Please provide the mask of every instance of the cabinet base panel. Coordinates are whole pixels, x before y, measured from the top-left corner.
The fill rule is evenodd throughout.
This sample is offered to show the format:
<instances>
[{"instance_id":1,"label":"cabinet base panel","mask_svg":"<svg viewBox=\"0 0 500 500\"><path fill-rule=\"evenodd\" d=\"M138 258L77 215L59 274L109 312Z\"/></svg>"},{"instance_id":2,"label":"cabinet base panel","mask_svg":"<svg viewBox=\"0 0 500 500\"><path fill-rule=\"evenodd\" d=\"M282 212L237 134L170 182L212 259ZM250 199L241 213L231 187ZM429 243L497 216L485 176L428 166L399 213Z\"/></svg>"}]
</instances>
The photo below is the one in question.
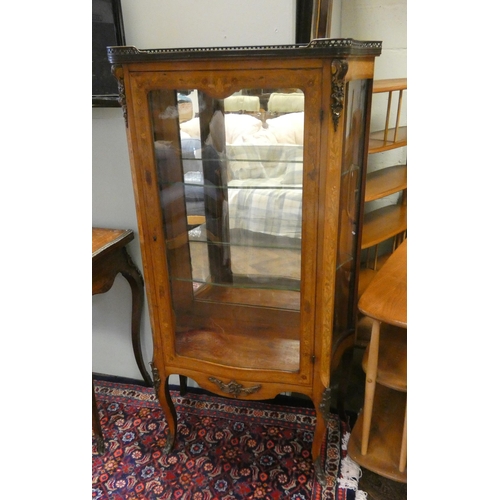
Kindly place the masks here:
<instances>
[{"instance_id":1,"label":"cabinet base panel","mask_svg":"<svg viewBox=\"0 0 500 500\"><path fill-rule=\"evenodd\" d=\"M266 339L244 335L225 335L215 331L196 330L176 335L176 351L178 355L192 358L194 363L198 360L236 368L266 370L286 372L298 372L300 368L300 340L281 338L274 338L270 336Z\"/></svg>"}]
</instances>

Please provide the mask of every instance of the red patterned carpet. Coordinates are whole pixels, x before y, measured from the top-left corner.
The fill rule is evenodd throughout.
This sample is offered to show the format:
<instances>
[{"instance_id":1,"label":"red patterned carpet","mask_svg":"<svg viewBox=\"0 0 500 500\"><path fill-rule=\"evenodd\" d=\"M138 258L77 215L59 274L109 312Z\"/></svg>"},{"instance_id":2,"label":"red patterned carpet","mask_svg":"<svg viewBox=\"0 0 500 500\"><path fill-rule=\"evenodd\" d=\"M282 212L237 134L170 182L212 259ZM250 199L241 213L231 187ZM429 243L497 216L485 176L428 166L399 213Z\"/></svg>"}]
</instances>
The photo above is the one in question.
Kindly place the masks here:
<instances>
[{"instance_id":1,"label":"red patterned carpet","mask_svg":"<svg viewBox=\"0 0 500 500\"><path fill-rule=\"evenodd\" d=\"M238 500L249 499L278 500L282 499L301 500L352 500L356 499L357 473L348 471L345 447L349 434L337 415L332 414L329 423L327 440L323 448L323 456L326 460L327 484L322 488L316 480L310 452L315 424L315 411L311 409L229 399L192 392L181 397L177 391L172 393L178 416L178 434L176 444L170 454L164 454L166 421L153 389L140 386L95 380L96 399L106 447L102 455L98 454L95 438L92 442L92 499L133 500ZM342 472L349 473L351 477L343 477Z\"/></svg>"}]
</instances>

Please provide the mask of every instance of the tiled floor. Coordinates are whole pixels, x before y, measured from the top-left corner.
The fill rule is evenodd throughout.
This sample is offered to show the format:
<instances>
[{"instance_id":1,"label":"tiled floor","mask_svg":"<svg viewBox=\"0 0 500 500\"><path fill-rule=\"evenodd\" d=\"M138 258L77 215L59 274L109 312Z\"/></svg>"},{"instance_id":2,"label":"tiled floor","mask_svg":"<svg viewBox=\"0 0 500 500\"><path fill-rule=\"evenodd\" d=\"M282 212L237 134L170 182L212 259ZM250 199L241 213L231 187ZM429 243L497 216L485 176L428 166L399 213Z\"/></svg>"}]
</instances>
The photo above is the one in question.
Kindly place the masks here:
<instances>
[{"instance_id":1,"label":"tiled floor","mask_svg":"<svg viewBox=\"0 0 500 500\"><path fill-rule=\"evenodd\" d=\"M369 494L367 500L402 500L407 498L407 485L404 483L395 482L380 476L366 469L362 468L362 476L359 482L359 489ZM354 352L348 389L345 401L345 410L350 414L358 414L363 405L364 395L365 374L361 367L361 361L363 354L363 349L355 348ZM332 404L335 404L336 398L335 390L338 382L338 371L332 380L334 389Z\"/></svg>"}]
</instances>

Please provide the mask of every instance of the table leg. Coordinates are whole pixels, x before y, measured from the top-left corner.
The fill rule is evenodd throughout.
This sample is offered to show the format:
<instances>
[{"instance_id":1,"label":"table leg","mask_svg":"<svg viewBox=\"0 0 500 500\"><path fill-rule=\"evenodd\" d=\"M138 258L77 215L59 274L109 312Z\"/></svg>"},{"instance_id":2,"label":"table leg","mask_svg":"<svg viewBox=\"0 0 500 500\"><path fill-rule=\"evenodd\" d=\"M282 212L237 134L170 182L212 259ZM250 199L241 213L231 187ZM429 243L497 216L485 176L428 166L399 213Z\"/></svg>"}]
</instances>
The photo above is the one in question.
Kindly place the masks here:
<instances>
[{"instance_id":1,"label":"table leg","mask_svg":"<svg viewBox=\"0 0 500 500\"><path fill-rule=\"evenodd\" d=\"M405 414L403 432L401 451L400 455L399 470L400 472L404 472L405 466L406 468L407 456L407 407L405 410Z\"/></svg>"},{"instance_id":2,"label":"table leg","mask_svg":"<svg viewBox=\"0 0 500 500\"><path fill-rule=\"evenodd\" d=\"M381 324L378 320L373 320L372 330L370 339L369 350L366 374L365 391L365 395L363 411L362 433L361 454L366 455L368 446L374 399L377 376L380 329Z\"/></svg>"},{"instance_id":3,"label":"table leg","mask_svg":"<svg viewBox=\"0 0 500 500\"><path fill-rule=\"evenodd\" d=\"M130 285L132 293L132 313L131 332L134 355L140 372L148 386L153 387L152 379L147 370L143 359L140 335L140 324L144 301L144 283L142 275L132 260L126 249L123 247L123 255L126 261L127 265L123 267L120 271Z\"/></svg>"},{"instance_id":4,"label":"table leg","mask_svg":"<svg viewBox=\"0 0 500 500\"><path fill-rule=\"evenodd\" d=\"M186 395L187 391L187 377L182 375L179 375L180 385L180 395L182 396Z\"/></svg>"},{"instance_id":5,"label":"table leg","mask_svg":"<svg viewBox=\"0 0 500 500\"><path fill-rule=\"evenodd\" d=\"M100 424L98 411L96 402L94 386L92 381L92 427L97 443L97 449L98 453L102 454L105 450L105 446L102 431Z\"/></svg>"}]
</instances>

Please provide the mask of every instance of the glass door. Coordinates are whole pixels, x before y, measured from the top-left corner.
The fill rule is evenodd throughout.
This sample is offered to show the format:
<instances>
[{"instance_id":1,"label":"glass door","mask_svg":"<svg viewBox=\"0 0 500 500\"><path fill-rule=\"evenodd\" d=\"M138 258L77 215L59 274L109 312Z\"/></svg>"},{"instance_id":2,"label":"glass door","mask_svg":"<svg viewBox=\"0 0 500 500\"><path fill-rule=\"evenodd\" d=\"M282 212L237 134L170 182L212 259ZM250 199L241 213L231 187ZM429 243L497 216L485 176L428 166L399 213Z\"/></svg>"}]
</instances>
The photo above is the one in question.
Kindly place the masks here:
<instances>
[{"instance_id":1,"label":"glass door","mask_svg":"<svg viewBox=\"0 0 500 500\"><path fill-rule=\"evenodd\" d=\"M302 90L295 88L244 88L224 98L213 98L207 89L152 90L149 94L149 103L152 120L156 166L175 322L177 354L223 365L296 372L300 365L301 282L303 217L304 109L305 97Z\"/></svg>"}]
</instances>

